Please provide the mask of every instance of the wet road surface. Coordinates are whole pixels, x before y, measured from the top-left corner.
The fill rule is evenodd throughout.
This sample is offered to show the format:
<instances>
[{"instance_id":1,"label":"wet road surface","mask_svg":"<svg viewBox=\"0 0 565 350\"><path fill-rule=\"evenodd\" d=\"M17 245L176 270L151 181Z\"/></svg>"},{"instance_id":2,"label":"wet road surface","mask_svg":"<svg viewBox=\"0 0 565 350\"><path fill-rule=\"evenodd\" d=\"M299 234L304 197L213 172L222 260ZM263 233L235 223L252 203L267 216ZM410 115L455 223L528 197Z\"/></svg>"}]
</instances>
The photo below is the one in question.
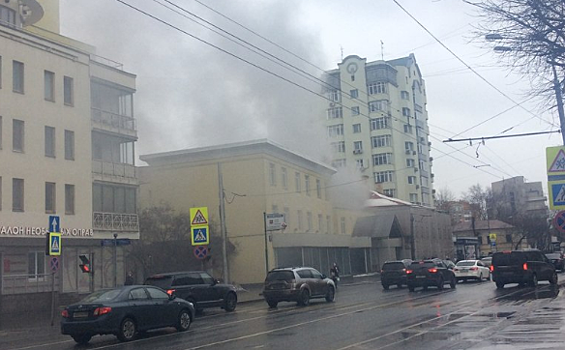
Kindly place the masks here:
<instances>
[{"instance_id":1,"label":"wet road surface","mask_svg":"<svg viewBox=\"0 0 565 350\"><path fill-rule=\"evenodd\" d=\"M447 288L441 292L432 288L411 293L405 288L383 291L379 283L372 282L340 287L335 303L327 303L323 300L313 300L309 307L297 307L295 303L280 303L278 309L269 309L264 301L239 305L235 313L226 313L221 310L209 310L197 318L188 332L180 333L170 329L150 333L131 343L119 343L114 336L95 336L87 347L77 346L70 337L60 335L57 328L33 328L0 332L0 349L146 349L196 350L201 349L328 349L333 350L358 349L476 349L512 350L531 349L565 349L565 299L559 286L541 284L536 288L511 286L498 291L492 282L458 284L455 290Z\"/></svg>"}]
</instances>

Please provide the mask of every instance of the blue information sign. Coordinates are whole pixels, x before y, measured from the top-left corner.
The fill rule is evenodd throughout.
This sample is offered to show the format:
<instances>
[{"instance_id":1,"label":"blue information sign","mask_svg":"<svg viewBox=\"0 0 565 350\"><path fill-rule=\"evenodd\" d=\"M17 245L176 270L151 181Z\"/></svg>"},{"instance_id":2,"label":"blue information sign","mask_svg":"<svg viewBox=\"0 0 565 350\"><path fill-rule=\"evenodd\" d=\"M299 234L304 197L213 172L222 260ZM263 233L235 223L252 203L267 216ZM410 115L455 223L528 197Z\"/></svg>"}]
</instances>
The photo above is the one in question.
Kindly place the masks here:
<instances>
[{"instance_id":1,"label":"blue information sign","mask_svg":"<svg viewBox=\"0 0 565 350\"><path fill-rule=\"evenodd\" d=\"M60 217L58 216L49 216L49 232L53 232L58 233L60 232Z\"/></svg>"}]
</instances>

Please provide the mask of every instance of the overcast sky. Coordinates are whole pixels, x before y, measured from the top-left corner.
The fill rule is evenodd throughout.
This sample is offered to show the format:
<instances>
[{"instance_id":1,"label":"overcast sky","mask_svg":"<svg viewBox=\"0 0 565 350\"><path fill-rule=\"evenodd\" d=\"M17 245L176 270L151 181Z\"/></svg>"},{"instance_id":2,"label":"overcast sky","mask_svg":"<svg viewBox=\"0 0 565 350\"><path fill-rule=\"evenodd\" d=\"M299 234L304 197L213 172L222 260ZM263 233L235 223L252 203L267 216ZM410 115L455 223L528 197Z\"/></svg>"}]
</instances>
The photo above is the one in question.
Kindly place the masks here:
<instances>
[{"instance_id":1,"label":"overcast sky","mask_svg":"<svg viewBox=\"0 0 565 350\"><path fill-rule=\"evenodd\" d=\"M222 28L231 34L250 42L278 58L314 75L336 68L342 57L354 54L365 58L369 61L394 59L414 53L426 82L435 180L434 189L448 188L458 196L476 182L488 187L492 182L515 176L524 176L527 181L541 181L546 189L545 147L561 145L561 136L557 134L486 141L485 145L462 143L445 144L440 141L450 137L475 137L495 135L513 127L507 134L557 129L558 117L527 95L529 78L508 72L497 63L496 55L485 49L483 41L472 38L473 25L479 20L473 7L458 0L397 0L401 5L465 62L510 98L506 97L469 70L391 0L357 0L339 1L317 0L199 0L230 18L251 29L295 54L298 58L260 39L193 0L170 0ZM61 0L61 34L97 46L97 54L124 63L124 69L137 75L137 92L135 96L135 109L139 133L137 155L261 138L268 138L310 157L327 161L328 151L321 148L325 131L317 120L325 103L320 97L307 91L320 92L320 86L242 48L150 0L139 1L125 0L194 36L207 41L239 57L231 56L137 12L113 0ZM524 101L523 108L517 107L471 130L466 130ZM246 60L290 81L285 81L242 61Z\"/></svg>"}]
</instances>

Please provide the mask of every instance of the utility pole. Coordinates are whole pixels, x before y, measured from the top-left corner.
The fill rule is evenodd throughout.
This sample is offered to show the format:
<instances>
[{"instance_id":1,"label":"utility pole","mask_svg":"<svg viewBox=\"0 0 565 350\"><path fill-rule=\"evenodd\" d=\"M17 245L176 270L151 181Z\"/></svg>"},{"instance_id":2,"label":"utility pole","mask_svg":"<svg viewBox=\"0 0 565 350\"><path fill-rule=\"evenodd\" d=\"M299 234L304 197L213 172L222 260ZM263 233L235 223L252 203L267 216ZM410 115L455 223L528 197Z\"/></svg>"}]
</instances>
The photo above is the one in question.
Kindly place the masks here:
<instances>
[{"instance_id":1,"label":"utility pole","mask_svg":"<svg viewBox=\"0 0 565 350\"><path fill-rule=\"evenodd\" d=\"M227 256L227 239L226 228L225 209L224 196L225 198L223 183L223 177L220 163L218 162L217 166L218 172L219 198L220 223L221 227L222 241L223 270L223 275L224 283L229 283L229 278Z\"/></svg>"},{"instance_id":2,"label":"utility pole","mask_svg":"<svg viewBox=\"0 0 565 350\"><path fill-rule=\"evenodd\" d=\"M114 287L117 287L117 240L118 234L116 233L113 234L114 240L114 252L113 256L114 268Z\"/></svg>"},{"instance_id":3,"label":"utility pole","mask_svg":"<svg viewBox=\"0 0 565 350\"><path fill-rule=\"evenodd\" d=\"M563 143L565 146L565 116L563 102L562 94L561 85L559 81L555 66L555 64L551 63L553 75L554 88L556 96L556 101L558 112L560 123L560 127Z\"/></svg>"}]
</instances>

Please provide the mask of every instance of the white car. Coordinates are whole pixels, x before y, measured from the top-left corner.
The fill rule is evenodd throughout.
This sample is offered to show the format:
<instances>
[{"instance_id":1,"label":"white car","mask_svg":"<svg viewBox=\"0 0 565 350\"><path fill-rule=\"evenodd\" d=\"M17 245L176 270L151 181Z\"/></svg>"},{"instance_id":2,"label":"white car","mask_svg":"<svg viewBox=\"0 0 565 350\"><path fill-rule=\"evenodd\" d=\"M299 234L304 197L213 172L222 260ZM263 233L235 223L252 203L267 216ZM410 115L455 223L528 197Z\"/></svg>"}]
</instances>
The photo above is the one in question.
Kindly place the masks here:
<instances>
[{"instance_id":1,"label":"white car","mask_svg":"<svg viewBox=\"0 0 565 350\"><path fill-rule=\"evenodd\" d=\"M480 282L490 279L490 272L489 268L485 266L483 262L479 260L463 260L459 261L453 269L453 271L458 282L467 280L472 279L478 280Z\"/></svg>"}]
</instances>

